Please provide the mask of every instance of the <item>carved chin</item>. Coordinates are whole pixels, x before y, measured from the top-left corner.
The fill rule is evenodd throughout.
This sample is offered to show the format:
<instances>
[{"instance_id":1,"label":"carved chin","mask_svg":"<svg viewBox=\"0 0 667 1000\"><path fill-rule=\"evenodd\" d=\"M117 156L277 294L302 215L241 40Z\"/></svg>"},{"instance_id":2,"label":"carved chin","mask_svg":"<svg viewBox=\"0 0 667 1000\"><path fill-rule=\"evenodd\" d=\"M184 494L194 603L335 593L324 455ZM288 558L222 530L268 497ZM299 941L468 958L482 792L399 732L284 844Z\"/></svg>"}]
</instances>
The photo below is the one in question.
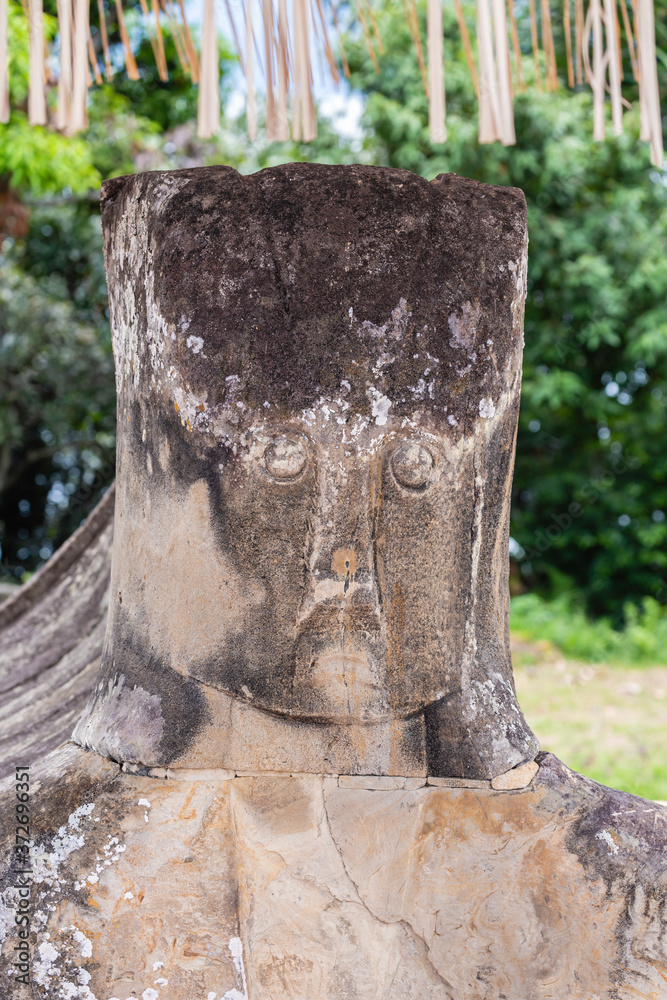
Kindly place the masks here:
<instances>
[{"instance_id":1,"label":"carved chin","mask_svg":"<svg viewBox=\"0 0 667 1000\"><path fill-rule=\"evenodd\" d=\"M297 649L294 679L294 691L299 693L301 702L309 701L313 708L313 716L343 723L362 720L372 721L386 718L390 711L386 693L386 667L378 665L370 650L363 648L363 642L343 638L338 642L313 641L303 637ZM311 698L303 698L307 691Z\"/></svg>"}]
</instances>

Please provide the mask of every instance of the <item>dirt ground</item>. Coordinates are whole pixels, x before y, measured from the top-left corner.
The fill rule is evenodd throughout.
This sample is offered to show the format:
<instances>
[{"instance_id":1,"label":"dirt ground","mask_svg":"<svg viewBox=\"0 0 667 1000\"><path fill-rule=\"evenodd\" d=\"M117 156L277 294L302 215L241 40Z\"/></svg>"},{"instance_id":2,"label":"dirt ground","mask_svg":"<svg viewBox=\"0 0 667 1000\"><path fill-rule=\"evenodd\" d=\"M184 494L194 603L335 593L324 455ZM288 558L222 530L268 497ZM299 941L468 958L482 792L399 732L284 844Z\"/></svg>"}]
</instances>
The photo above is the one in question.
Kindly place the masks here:
<instances>
[{"instance_id":1,"label":"dirt ground","mask_svg":"<svg viewBox=\"0 0 667 1000\"><path fill-rule=\"evenodd\" d=\"M543 749L553 752L570 767L603 783L651 799L667 801L667 666L639 667L581 663L565 660L560 652L548 644L527 644L513 639L512 646L517 692L525 716L540 740Z\"/></svg>"}]
</instances>

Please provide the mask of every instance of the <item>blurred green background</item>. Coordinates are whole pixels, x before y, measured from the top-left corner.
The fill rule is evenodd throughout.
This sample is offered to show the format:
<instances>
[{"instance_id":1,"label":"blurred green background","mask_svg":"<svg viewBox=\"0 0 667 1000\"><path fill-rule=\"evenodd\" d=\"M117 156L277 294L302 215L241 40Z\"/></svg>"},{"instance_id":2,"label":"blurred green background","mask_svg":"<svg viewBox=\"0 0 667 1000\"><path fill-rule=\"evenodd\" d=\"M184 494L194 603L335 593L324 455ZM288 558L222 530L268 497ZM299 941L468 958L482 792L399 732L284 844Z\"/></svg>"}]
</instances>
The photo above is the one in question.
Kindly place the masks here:
<instances>
[{"instance_id":1,"label":"blurred green background","mask_svg":"<svg viewBox=\"0 0 667 1000\"><path fill-rule=\"evenodd\" d=\"M0 136L0 586L21 582L46 560L90 511L114 477L115 394L99 220L99 185L104 178L141 170L227 163L246 173L284 161L361 162L406 168L430 178L448 170L490 183L517 185L527 194L530 241L524 375L513 499L511 555L512 626L518 689L525 712L544 744L571 765L607 783L667 800L667 760L663 705L667 689L667 250L667 174L650 166L648 148L640 142L636 88L628 81L623 91L633 104L622 136L598 144L592 141L592 99L586 87L541 94L534 87L528 20L517 3L528 91L515 96L517 146L477 145L477 104L453 8L444 6L448 141L439 147L429 142L427 103L402 6L390 0L373 4L385 50L376 73L358 29L344 35L351 93L363 109L359 129L342 129L335 116L320 116L319 139L311 144L248 142L243 112L224 118L220 135L206 143L196 138L196 87L179 71L173 41L165 34L171 80L161 84L138 10L128 5L127 15L142 78L131 83L120 70L121 54L114 7L105 2L115 64L120 68L113 83L90 89L88 130L73 138L27 124L27 28L21 5L10 0L12 118ZM239 66L231 45L221 37L219 44L223 106L238 106ZM656 23L662 107L667 108L667 0L656 0ZM560 6L551 5L558 54L564 52ZM46 0L47 33L55 35L55 2ZM628 52L623 51L626 81L630 78ZM424 35L425 4L417 4ZM467 6L466 17L474 25L474 7ZM98 24L92 33L99 52Z\"/></svg>"}]
</instances>

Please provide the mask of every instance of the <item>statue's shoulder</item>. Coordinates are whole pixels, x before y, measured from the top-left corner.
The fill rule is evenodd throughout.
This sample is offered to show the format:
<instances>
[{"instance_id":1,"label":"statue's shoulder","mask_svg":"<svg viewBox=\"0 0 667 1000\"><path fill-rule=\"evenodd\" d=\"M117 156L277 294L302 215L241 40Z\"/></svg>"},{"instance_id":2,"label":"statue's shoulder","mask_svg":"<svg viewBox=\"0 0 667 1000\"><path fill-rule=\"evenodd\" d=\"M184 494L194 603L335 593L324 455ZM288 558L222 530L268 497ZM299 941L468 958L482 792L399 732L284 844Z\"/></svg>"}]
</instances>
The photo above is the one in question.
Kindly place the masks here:
<instances>
[{"instance_id":1,"label":"statue's shoulder","mask_svg":"<svg viewBox=\"0 0 667 1000\"><path fill-rule=\"evenodd\" d=\"M108 793L118 781L121 772L118 764L83 749L74 743L69 742L62 745L35 764L24 766L16 764L15 771L0 781L0 842L4 849L2 858L6 859L17 838L17 826L28 827L29 839L33 842L53 836L63 824L67 826L71 815L76 812L83 815L87 806L104 791Z\"/></svg>"},{"instance_id":2,"label":"statue's shoulder","mask_svg":"<svg viewBox=\"0 0 667 1000\"><path fill-rule=\"evenodd\" d=\"M176 964L188 971L192 941L210 933L210 919L227 934L220 963L213 963L227 990L237 986L235 967L227 943L238 936L230 781L213 781L209 772L179 775L180 781L149 773L132 773L104 757L69 742L29 769L28 811L16 811L18 784L14 773L0 787L2 869L0 873L0 997L17 995L17 947L22 944L20 919L25 907L31 932L28 952L32 986L40 997L88 997L82 986L124 997L140 984L139 995L154 988L170 951L164 941L178 941ZM188 977L179 996L199 996ZM16 842L28 844L28 851L15 851ZM142 920L153 929L144 937ZM125 983L129 968L133 970L131 984Z\"/></svg>"},{"instance_id":3,"label":"statue's shoulder","mask_svg":"<svg viewBox=\"0 0 667 1000\"><path fill-rule=\"evenodd\" d=\"M576 856L591 878L600 879L611 886L627 885L664 886L667 881L667 807L663 804L605 786L571 770L552 754L539 754L540 767L534 786L542 793L538 812L546 817L551 814L555 822L567 829L566 842L568 849Z\"/></svg>"},{"instance_id":4,"label":"statue's shoulder","mask_svg":"<svg viewBox=\"0 0 667 1000\"><path fill-rule=\"evenodd\" d=\"M601 785L572 771L551 754L539 754L537 772L525 787L495 789L490 782L441 782L400 790L377 790L348 787L347 781L324 791L328 825L349 876L368 911L381 922L399 921L426 942L430 962L451 986L455 997L473 997L482 972L491 994L517 998L582 996L604 1000L626 1000L635 995L666 997L667 921L664 902L667 895L667 807Z\"/></svg>"}]
</instances>

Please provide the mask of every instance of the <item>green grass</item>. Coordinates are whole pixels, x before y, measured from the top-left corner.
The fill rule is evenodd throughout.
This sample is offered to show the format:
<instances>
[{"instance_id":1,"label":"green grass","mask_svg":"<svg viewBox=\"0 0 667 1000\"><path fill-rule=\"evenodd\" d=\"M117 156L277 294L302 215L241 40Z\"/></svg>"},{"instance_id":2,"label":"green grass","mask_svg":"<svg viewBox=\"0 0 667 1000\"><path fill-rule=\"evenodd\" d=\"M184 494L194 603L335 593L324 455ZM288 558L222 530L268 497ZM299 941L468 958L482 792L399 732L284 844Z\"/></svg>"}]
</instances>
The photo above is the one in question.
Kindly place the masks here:
<instances>
[{"instance_id":1,"label":"green grass","mask_svg":"<svg viewBox=\"0 0 667 1000\"><path fill-rule=\"evenodd\" d=\"M667 666L645 667L579 663L564 659L553 646L544 642L535 646L526 646L515 638L513 643L516 685L520 703L527 720L540 740L542 749L551 751L571 768L600 782L650 799L667 800Z\"/></svg>"},{"instance_id":2,"label":"green grass","mask_svg":"<svg viewBox=\"0 0 667 1000\"><path fill-rule=\"evenodd\" d=\"M545 750L553 751L567 766L604 784L652 799L667 800L667 610L655 601L645 601L643 612L627 607L627 623L623 631L615 630L608 619L590 620L566 595L548 603L532 593L513 598L510 618L517 693L524 713Z\"/></svg>"},{"instance_id":3,"label":"green grass","mask_svg":"<svg viewBox=\"0 0 667 1000\"><path fill-rule=\"evenodd\" d=\"M617 663L627 665L644 665L667 664L667 608L650 598L645 599L642 610L629 603L625 608L626 625L622 630L616 630L608 618L589 619L568 594L547 602L533 593L513 597L511 604L510 628L517 637L528 642L548 642L562 651L564 656L591 663Z\"/></svg>"}]
</instances>

